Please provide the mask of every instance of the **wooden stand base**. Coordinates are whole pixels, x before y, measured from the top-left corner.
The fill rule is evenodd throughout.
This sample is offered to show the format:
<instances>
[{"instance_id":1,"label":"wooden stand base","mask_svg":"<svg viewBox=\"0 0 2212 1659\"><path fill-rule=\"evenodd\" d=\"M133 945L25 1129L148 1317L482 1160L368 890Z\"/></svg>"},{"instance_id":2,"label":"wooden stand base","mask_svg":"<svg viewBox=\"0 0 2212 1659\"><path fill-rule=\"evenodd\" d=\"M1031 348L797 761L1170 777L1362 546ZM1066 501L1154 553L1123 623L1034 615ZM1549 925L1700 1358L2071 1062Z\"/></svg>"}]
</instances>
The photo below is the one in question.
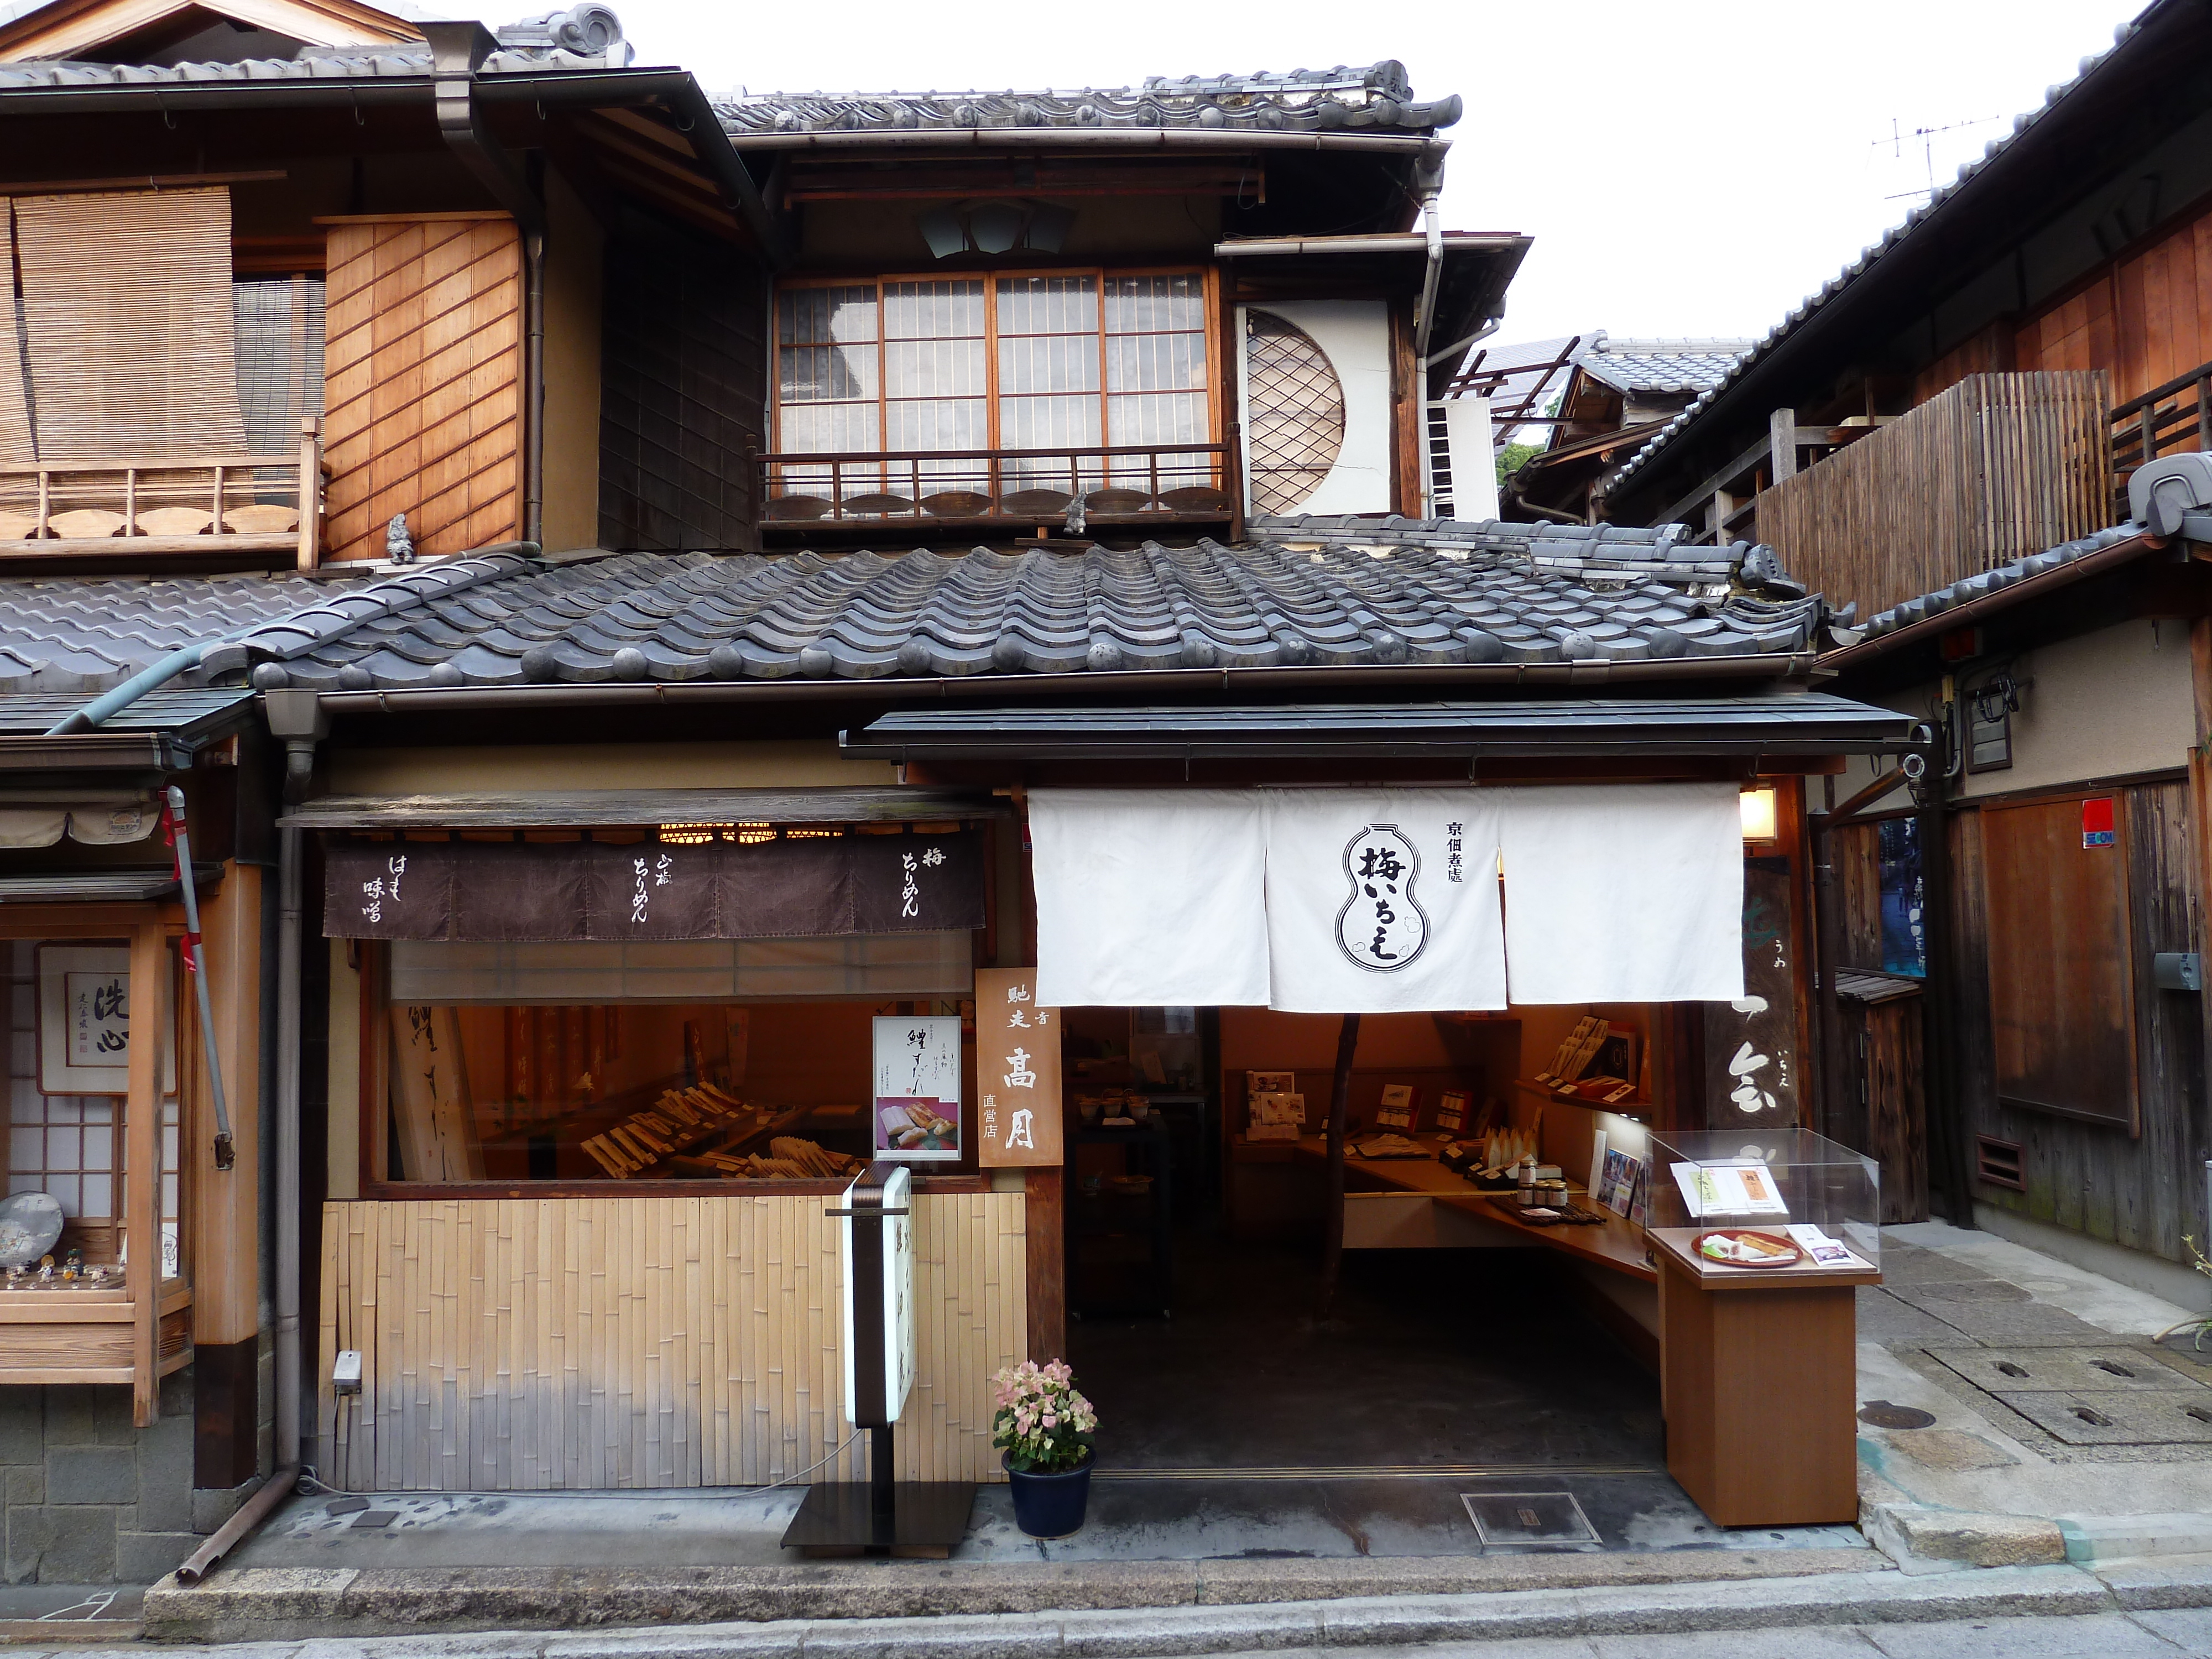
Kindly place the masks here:
<instances>
[{"instance_id":1,"label":"wooden stand base","mask_svg":"<svg viewBox=\"0 0 2212 1659\"><path fill-rule=\"evenodd\" d=\"M1663 1401L1669 1471L1712 1522L1728 1527L1850 1523L1856 1520L1855 1285L1847 1282L1746 1283L1736 1278L1715 1289L1664 1247L1658 1251Z\"/></svg>"},{"instance_id":2,"label":"wooden stand base","mask_svg":"<svg viewBox=\"0 0 2212 1659\"><path fill-rule=\"evenodd\" d=\"M973 1508L975 1485L970 1482L900 1482L894 1480L894 1431L889 1425L871 1427L871 1480L866 1483L828 1483L811 1486L781 1540L781 1547L811 1557L851 1557L872 1554L944 1560L965 1535Z\"/></svg>"}]
</instances>

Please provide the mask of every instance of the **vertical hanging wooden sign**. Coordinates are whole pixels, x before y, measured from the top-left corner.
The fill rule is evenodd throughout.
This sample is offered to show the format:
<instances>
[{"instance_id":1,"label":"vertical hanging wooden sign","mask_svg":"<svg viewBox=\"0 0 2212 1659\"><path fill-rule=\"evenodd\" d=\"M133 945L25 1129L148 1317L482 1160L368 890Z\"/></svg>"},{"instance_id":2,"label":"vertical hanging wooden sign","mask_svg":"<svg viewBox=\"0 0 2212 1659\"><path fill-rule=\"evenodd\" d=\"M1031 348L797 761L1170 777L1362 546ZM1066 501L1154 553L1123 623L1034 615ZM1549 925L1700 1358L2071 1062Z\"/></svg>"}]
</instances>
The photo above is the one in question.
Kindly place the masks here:
<instances>
[{"instance_id":1,"label":"vertical hanging wooden sign","mask_svg":"<svg viewBox=\"0 0 2212 1659\"><path fill-rule=\"evenodd\" d=\"M982 1168L1056 1166L1064 1164L1060 1012L1036 1005L1035 968L976 969L976 1087L979 1101L978 1163Z\"/></svg>"}]
</instances>

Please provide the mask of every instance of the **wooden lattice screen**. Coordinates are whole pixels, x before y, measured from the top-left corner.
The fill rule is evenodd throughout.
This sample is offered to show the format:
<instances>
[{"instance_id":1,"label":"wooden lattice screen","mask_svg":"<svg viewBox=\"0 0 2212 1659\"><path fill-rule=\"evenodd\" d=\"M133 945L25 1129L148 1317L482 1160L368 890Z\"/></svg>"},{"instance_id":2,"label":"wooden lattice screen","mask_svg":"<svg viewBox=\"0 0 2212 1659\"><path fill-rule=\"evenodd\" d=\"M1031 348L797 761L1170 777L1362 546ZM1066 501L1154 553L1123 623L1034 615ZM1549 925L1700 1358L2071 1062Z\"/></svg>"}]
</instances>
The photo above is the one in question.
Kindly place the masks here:
<instances>
[{"instance_id":1,"label":"wooden lattice screen","mask_svg":"<svg viewBox=\"0 0 2212 1659\"><path fill-rule=\"evenodd\" d=\"M1346 416L1342 387L1327 355L1303 330L1276 314L1254 309L1249 314L1246 386L1252 512L1261 515L1292 513L1319 489L1339 459Z\"/></svg>"},{"instance_id":2,"label":"wooden lattice screen","mask_svg":"<svg viewBox=\"0 0 2212 1659\"><path fill-rule=\"evenodd\" d=\"M1838 606L1856 601L1862 618L1981 572L2091 533L2110 523L2112 497L2108 377L2100 370L1991 374L1968 376L1895 421L1764 492L1757 500L1757 537L1777 549L1788 572Z\"/></svg>"},{"instance_id":3,"label":"wooden lattice screen","mask_svg":"<svg viewBox=\"0 0 2212 1659\"><path fill-rule=\"evenodd\" d=\"M418 553L451 554L517 538L520 533L522 284L520 240L515 223L501 215L456 214L351 220L330 226L325 318L325 456L328 467L326 549L331 560L383 557L389 519L404 512Z\"/></svg>"}]
</instances>

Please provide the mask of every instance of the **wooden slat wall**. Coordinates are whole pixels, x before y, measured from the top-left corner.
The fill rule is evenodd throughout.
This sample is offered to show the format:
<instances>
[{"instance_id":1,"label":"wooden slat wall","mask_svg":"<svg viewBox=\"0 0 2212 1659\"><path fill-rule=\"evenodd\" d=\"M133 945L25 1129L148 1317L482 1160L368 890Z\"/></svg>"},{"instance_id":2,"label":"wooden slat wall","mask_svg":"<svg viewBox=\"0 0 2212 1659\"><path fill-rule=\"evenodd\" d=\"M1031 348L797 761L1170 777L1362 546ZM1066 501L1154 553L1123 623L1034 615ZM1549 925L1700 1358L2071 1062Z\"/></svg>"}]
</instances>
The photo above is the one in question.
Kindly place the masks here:
<instances>
[{"instance_id":1,"label":"wooden slat wall","mask_svg":"<svg viewBox=\"0 0 2212 1659\"><path fill-rule=\"evenodd\" d=\"M436 216L336 223L330 228L325 301L325 459L330 470L325 546L331 559L382 558L389 518L405 513L417 552L443 556L515 538L520 534L522 289L520 240L514 222L502 216Z\"/></svg>"},{"instance_id":2,"label":"wooden slat wall","mask_svg":"<svg viewBox=\"0 0 2212 1659\"><path fill-rule=\"evenodd\" d=\"M600 540L610 550L757 549L757 477L752 455L766 448L767 295L756 264L725 244L640 219L628 222L606 247L600 424Z\"/></svg>"},{"instance_id":3,"label":"wooden slat wall","mask_svg":"<svg viewBox=\"0 0 2212 1659\"><path fill-rule=\"evenodd\" d=\"M334 1202L325 1206L320 1377L342 1347L363 1352L366 1393L341 1419L337 1484L358 1490L512 1490L760 1485L788 1477L823 1458L851 1431L842 1417L837 1236L822 1196ZM897 1436L904 1479L1000 1480L990 1439L989 1374L1026 1354L1023 1197L1019 1193L921 1194L915 1202L919 1377ZM865 1437L810 1479L866 1479ZM327 1426L332 1402L325 1380L320 1409Z\"/></svg>"},{"instance_id":4,"label":"wooden slat wall","mask_svg":"<svg viewBox=\"0 0 2212 1659\"><path fill-rule=\"evenodd\" d=\"M2025 369L2106 369L2112 376L2114 400L2125 403L2212 360L2212 212L2207 212L2103 269L2090 281L2018 326L2015 337L2016 366ZM2194 448L2196 434L2185 432L2173 447Z\"/></svg>"},{"instance_id":5,"label":"wooden slat wall","mask_svg":"<svg viewBox=\"0 0 2212 1659\"><path fill-rule=\"evenodd\" d=\"M1856 601L1863 617L2031 553L2091 533L2107 523L2112 491L2108 445L2109 382L2101 371L1972 375L1895 422L1765 491L1759 497L1758 535L1778 550L1788 570L1839 605Z\"/></svg>"},{"instance_id":6,"label":"wooden slat wall","mask_svg":"<svg viewBox=\"0 0 2212 1659\"><path fill-rule=\"evenodd\" d=\"M1989 994L1984 813L1969 809L1953 820L1954 932L1960 1078L1973 1132L2021 1145L2026 1193L1977 1185L1976 1199L2172 1261L2185 1261L2182 1234L2207 1237L2203 1165L2212 1147L2201 1106L2204 1057L2200 1006L2195 995L2158 991L2151 981L2154 953L2197 948L2191 915L2196 902L2185 781L2134 785L2114 791L2124 823L2132 940L2138 1133L2002 1106L1996 1102Z\"/></svg>"}]
</instances>

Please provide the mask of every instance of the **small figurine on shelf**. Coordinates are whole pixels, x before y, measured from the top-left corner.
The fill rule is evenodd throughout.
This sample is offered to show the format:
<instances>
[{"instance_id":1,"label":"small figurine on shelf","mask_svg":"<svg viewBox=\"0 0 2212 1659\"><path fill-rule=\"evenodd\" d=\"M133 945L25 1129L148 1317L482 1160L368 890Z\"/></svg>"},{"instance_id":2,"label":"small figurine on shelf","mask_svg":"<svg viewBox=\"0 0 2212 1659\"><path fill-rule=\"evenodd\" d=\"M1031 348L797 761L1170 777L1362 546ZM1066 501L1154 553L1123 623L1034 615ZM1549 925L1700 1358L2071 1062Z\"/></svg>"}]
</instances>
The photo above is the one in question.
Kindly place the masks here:
<instances>
[{"instance_id":1,"label":"small figurine on shelf","mask_svg":"<svg viewBox=\"0 0 2212 1659\"><path fill-rule=\"evenodd\" d=\"M112 1271L106 1265L94 1265L88 1271L87 1287L96 1291L114 1287L111 1285Z\"/></svg>"},{"instance_id":2,"label":"small figurine on shelf","mask_svg":"<svg viewBox=\"0 0 2212 1659\"><path fill-rule=\"evenodd\" d=\"M42 1288L50 1288L56 1279L55 1258L49 1253L42 1256L38 1273L38 1279Z\"/></svg>"},{"instance_id":3,"label":"small figurine on shelf","mask_svg":"<svg viewBox=\"0 0 2212 1659\"><path fill-rule=\"evenodd\" d=\"M83 1277L82 1255L81 1249L72 1248L68 1251L64 1261L61 1276L64 1281L74 1285Z\"/></svg>"},{"instance_id":4,"label":"small figurine on shelf","mask_svg":"<svg viewBox=\"0 0 2212 1659\"><path fill-rule=\"evenodd\" d=\"M27 1264L18 1263L9 1267L6 1273L6 1288L10 1291L22 1290L27 1287L29 1279Z\"/></svg>"}]
</instances>

